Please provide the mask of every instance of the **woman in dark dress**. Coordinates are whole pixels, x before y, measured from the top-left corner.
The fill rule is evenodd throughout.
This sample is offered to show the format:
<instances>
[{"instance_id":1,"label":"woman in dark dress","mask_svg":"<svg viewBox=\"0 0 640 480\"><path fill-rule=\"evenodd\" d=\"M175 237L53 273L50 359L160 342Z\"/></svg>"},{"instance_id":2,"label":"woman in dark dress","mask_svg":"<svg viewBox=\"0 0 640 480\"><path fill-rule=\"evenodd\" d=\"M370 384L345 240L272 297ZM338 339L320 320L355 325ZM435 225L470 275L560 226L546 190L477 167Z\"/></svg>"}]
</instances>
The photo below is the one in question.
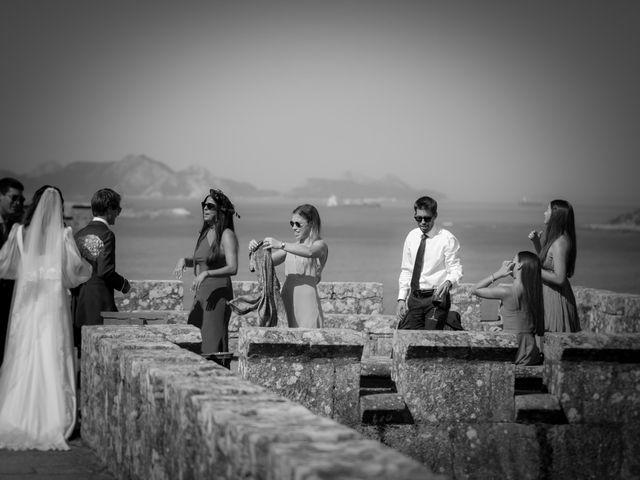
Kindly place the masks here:
<instances>
[{"instance_id":1,"label":"woman in dark dress","mask_svg":"<svg viewBox=\"0 0 640 480\"><path fill-rule=\"evenodd\" d=\"M195 292L193 304L189 317L188 323L198 326L201 330L203 355L228 351L228 327L231 311L226 302L233 298L231 276L237 274L238 258L238 242L234 229L233 217L237 214L234 206L225 194L219 190L212 189L202 202L203 224L199 234L193 256L179 259L174 272L177 278L181 278L185 268L193 266L195 278L191 288Z\"/></svg>"},{"instance_id":2,"label":"woman in dark dress","mask_svg":"<svg viewBox=\"0 0 640 480\"><path fill-rule=\"evenodd\" d=\"M542 263L542 273L545 316L545 331L552 332L576 332L581 330L575 297L569 279L573 274L575 269L577 246L573 206L565 200L553 200L544 213L545 233L532 231L528 237L532 241Z\"/></svg>"}]
</instances>

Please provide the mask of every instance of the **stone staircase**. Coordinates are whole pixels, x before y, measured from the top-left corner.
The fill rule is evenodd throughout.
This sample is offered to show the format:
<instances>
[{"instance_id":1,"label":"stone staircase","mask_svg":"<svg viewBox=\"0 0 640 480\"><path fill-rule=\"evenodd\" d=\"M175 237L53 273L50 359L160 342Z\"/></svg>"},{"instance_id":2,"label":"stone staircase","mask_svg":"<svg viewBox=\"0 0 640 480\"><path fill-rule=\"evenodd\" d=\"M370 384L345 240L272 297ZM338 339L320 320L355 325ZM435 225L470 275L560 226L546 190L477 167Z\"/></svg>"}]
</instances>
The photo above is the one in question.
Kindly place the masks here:
<instances>
[{"instance_id":1,"label":"stone staircase","mask_svg":"<svg viewBox=\"0 0 640 480\"><path fill-rule=\"evenodd\" d=\"M360 393L360 417L362 424L369 425L392 424L410 424L414 423L410 412L407 407L401 394L397 393L395 382L391 378L391 358L387 356L371 356L363 358L361 366Z\"/></svg>"},{"instance_id":2,"label":"stone staircase","mask_svg":"<svg viewBox=\"0 0 640 480\"><path fill-rule=\"evenodd\" d=\"M391 377L391 369L392 359L387 356L371 356L363 358L361 366L360 393L360 418L363 425L414 424L413 418L405 403L402 395L397 392L395 383ZM543 382L543 365L538 366L515 366L515 374L514 397L517 423L532 424L544 423L549 424L566 424L567 420L557 397L548 393L546 386Z\"/></svg>"},{"instance_id":3,"label":"stone staircase","mask_svg":"<svg viewBox=\"0 0 640 480\"><path fill-rule=\"evenodd\" d=\"M546 386L543 382L543 365L535 366L517 366L515 368L515 397L516 423L533 424L543 423L548 424L563 424L568 423L559 401L557 397L548 393Z\"/></svg>"}]
</instances>

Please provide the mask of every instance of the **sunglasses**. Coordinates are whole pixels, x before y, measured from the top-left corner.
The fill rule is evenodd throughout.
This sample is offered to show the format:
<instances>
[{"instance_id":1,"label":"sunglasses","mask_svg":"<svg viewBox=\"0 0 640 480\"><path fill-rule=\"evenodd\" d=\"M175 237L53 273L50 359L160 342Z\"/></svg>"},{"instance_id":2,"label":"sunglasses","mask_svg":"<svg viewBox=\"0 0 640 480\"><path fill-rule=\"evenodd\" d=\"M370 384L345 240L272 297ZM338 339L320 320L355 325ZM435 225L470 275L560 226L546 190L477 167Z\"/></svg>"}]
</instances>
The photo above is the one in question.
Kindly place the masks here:
<instances>
[{"instance_id":1,"label":"sunglasses","mask_svg":"<svg viewBox=\"0 0 640 480\"><path fill-rule=\"evenodd\" d=\"M14 195L9 197L11 203L22 203L26 200L25 199L23 196L19 195Z\"/></svg>"},{"instance_id":2,"label":"sunglasses","mask_svg":"<svg viewBox=\"0 0 640 480\"><path fill-rule=\"evenodd\" d=\"M301 228L305 226L307 224L302 224L299 222L290 221L289 223L292 228L295 226L297 228Z\"/></svg>"},{"instance_id":3,"label":"sunglasses","mask_svg":"<svg viewBox=\"0 0 640 480\"><path fill-rule=\"evenodd\" d=\"M214 210L218 207L215 206L217 205L213 203L201 202L202 209L204 210L205 208L209 210Z\"/></svg>"},{"instance_id":4,"label":"sunglasses","mask_svg":"<svg viewBox=\"0 0 640 480\"><path fill-rule=\"evenodd\" d=\"M415 221L419 223L422 223L423 221L426 223L428 223L432 221L433 219L433 217L421 216L414 216Z\"/></svg>"}]
</instances>

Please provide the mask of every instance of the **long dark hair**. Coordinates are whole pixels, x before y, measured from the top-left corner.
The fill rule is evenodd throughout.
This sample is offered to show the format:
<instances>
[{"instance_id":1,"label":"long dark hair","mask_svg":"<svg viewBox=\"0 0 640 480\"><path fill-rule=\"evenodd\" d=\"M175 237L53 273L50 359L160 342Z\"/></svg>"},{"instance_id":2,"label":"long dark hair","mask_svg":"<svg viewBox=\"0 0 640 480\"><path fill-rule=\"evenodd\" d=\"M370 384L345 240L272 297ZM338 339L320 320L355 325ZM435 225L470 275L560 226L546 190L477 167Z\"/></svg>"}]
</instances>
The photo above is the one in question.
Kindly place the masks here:
<instances>
[{"instance_id":1,"label":"long dark hair","mask_svg":"<svg viewBox=\"0 0 640 480\"><path fill-rule=\"evenodd\" d=\"M210 228L214 228L215 238L212 244L206 261L208 265L213 265L215 261L220 255L220 244L223 233L225 229L229 229L235 232L233 219L234 215L240 218L236 211L234 206L227 196L221 190L215 189L210 189L209 194L204 197L203 204L209 196L216 205L217 215L217 220L213 225L209 225L207 222L203 222L196 245L196 250Z\"/></svg>"},{"instance_id":2,"label":"long dark hair","mask_svg":"<svg viewBox=\"0 0 640 480\"><path fill-rule=\"evenodd\" d=\"M534 327L534 333L540 335L544 335L544 308L541 269L541 261L539 257L532 252L526 251L520 251L517 256L518 261L521 265L521 274L520 276L523 287L523 297L522 306L526 312L529 319Z\"/></svg>"},{"instance_id":3,"label":"long dark hair","mask_svg":"<svg viewBox=\"0 0 640 480\"><path fill-rule=\"evenodd\" d=\"M567 266L567 277L571 277L574 273L577 253L577 244L575 227L574 212L572 205L567 200L555 199L550 204L551 212L543 237L543 244L539 256L543 263L549 249L556 239L564 235L568 237L570 243Z\"/></svg>"},{"instance_id":4,"label":"long dark hair","mask_svg":"<svg viewBox=\"0 0 640 480\"><path fill-rule=\"evenodd\" d=\"M22 223L25 228L29 226L35 211L44 192L49 188L55 189L60 196L61 202L64 210L64 199L62 193L60 189L54 186L48 185L42 185L34 194L32 200L29 205L23 217Z\"/></svg>"}]
</instances>

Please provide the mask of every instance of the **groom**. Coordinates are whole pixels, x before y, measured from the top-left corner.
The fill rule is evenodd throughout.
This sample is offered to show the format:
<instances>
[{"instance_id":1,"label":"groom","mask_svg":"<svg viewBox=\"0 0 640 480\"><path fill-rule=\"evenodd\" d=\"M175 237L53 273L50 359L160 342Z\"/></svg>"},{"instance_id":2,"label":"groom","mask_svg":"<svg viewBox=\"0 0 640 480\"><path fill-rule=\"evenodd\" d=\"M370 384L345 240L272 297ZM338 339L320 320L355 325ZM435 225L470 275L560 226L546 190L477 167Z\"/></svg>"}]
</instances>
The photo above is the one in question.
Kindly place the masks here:
<instances>
[{"instance_id":1,"label":"groom","mask_svg":"<svg viewBox=\"0 0 640 480\"><path fill-rule=\"evenodd\" d=\"M121 199L120 195L112 189L104 188L96 192L93 196L91 202L92 213L94 217L86 226L75 234L75 239L82 257L92 265L93 269L92 275L87 282L73 289L71 307L74 320L74 343L80 354L81 340L81 326L86 325L99 325L103 322L100 312L105 311L117 311L114 299L114 291L118 290L125 294L129 292L130 286L129 281L116 272L115 245L115 236L109 227L115 224L115 220L121 211L120 203Z\"/></svg>"}]
</instances>

